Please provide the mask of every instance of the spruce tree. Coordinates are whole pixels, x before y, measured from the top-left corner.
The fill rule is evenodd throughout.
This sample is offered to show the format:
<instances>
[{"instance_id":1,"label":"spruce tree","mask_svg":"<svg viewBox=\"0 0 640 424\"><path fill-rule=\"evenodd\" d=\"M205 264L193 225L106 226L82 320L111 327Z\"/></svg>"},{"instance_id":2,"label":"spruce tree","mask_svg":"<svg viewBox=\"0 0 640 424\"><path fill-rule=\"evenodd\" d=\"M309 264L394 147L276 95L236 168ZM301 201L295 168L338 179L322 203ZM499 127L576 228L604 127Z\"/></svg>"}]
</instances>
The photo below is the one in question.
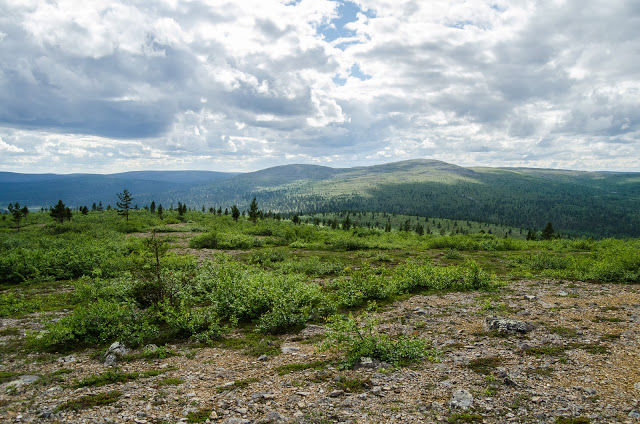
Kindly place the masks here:
<instances>
[{"instance_id":1,"label":"spruce tree","mask_svg":"<svg viewBox=\"0 0 640 424\"><path fill-rule=\"evenodd\" d=\"M26 217L29 211L27 205L21 208L19 202L14 203L16 204L9 204L8 207L9 213L13 216L16 227L18 232L20 229L20 224L22 219Z\"/></svg>"},{"instance_id":2,"label":"spruce tree","mask_svg":"<svg viewBox=\"0 0 640 424\"><path fill-rule=\"evenodd\" d=\"M70 212L70 208L66 208L61 199L59 201L56 205L56 206L50 208L50 216L53 218L61 224L63 224L64 220L68 218L67 213L67 209L69 209L69 213Z\"/></svg>"},{"instance_id":3,"label":"spruce tree","mask_svg":"<svg viewBox=\"0 0 640 424\"><path fill-rule=\"evenodd\" d=\"M131 205L133 198L126 188L125 188L122 193L118 193L119 202L117 202L117 206L121 215L125 216L126 220L128 221L130 209L131 209Z\"/></svg>"},{"instance_id":4,"label":"spruce tree","mask_svg":"<svg viewBox=\"0 0 640 424\"><path fill-rule=\"evenodd\" d=\"M348 213L345 219L342 224L342 229L344 230L348 230L350 229L352 224L350 218Z\"/></svg>"},{"instance_id":5,"label":"spruce tree","mask_svg":"<svg viewBox=\"0 0 640 424\"><path fill-rule=\"evenodd\" d=\"M248 213L250 220L255 224L257 220L259 214L257 201L255 196L250 205L250 207Z\"/></svg>"},{"instance_id":6,"label":"spruce tree","mask_svg":"<svg viewBox=\"0 0 640 424\"><path fill-rule=\"evenodd\" d=\"M238 207L234 204L231 208L232 219L233 218L237 223L239 216L240 218L240 212Z\"/></svg>"},{"instance_id":7,"label":"spruce tree","mask_svg":"<svg viewBox=\"0 0 640 424\"><path fill-rule=\"evenodd\" d=\"M541 239L544 240L551 240L554 236L555 231L554 230L551 222L548 222L541 234Z\"/></svg>"}]
</instances>

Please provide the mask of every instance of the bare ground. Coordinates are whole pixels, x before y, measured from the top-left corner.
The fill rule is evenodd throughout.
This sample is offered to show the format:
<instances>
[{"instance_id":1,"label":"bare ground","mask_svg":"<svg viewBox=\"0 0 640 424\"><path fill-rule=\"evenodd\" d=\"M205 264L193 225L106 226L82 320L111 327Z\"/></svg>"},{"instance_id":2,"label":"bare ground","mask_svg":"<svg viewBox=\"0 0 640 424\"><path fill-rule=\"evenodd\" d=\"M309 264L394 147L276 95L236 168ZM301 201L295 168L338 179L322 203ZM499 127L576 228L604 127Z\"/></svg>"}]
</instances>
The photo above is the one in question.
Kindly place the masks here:
<instances>
[{"instance_id":1,"label":"bare ground","mask_svg":"<svg viewBox=\"0 0 640 424\"><path fill-rule=\"evenodd\" d=\"M341 370L337 364L339 353L319 352L316 344L322 329L314 326L299 334L280 337L284 353L261 360L232 349L195 347L187 343L168 347L180 354L166 359L122 361L115 366L122 373L153 371L159 374L98 387L74 388L74 382L108 371L93 349L70 356L5 353L0 369L4 376L0 388L0 422L130 423L219 422L236 423L285 422L314 423L337 422L369 423L384 422L520 422L629 423L640 422L640 374L640 293L639 286L552 281L513 281L497 293L478 292L419 295L385 306L377 314L383 332L412 334L432 341L442 352L440 362L422 362L402 368ZM537 325L529 334L504 336L481 329L486 316L512 317ZM20 320L6 319L0 320L0 342L7 346L24 336L25 328L36 328L41 317L29 316ZM121 393L112 404L77 410L56 410L67 401L116 390ZM473 396L472 406L466 410L449 405L454 393L462 388ZM308 364L322 360L311 368L284 373L283 364ZM27 374L39 377L33 382L19 383Z\"/></svg>"}]
</instances>

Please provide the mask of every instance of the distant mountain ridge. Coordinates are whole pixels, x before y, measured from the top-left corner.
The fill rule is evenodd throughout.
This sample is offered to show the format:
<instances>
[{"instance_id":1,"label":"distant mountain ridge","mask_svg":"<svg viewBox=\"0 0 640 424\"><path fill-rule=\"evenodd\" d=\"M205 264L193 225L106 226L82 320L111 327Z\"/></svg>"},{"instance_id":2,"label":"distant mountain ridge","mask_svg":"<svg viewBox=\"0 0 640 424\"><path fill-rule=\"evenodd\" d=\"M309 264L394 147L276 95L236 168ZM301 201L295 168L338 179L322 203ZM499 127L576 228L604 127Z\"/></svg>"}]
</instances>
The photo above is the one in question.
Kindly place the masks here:
<instances>
[{"instance_id":1,"label":"distant mountain ridge","mask_svg":"<svg viewBox=\"0 0 640 424\"><path fill-rule=\"evenodd\" d=\"M116 194L126 188L134 195L134 203L142 207L153 200L167 207L180 201L194 208L220 207L224 210L234 204L245 210L254 195L262 209L280 212L330 212L342 210L384 212L487 222L523 227L541 228L550 220L558 230L596 236L640 236L640 173L592 172L556 170L551 169L463 167L435 160L419 159L364 167L344 168L300 164L284 165L242 174L201 171L139 171L105 175L87 174L73 174L69 175L0 173L0 206L17 201L32 207L51 206L60 198L68 205L91 205L100 201L105 205L116 205Z\"/></svg>"}]
</instances>

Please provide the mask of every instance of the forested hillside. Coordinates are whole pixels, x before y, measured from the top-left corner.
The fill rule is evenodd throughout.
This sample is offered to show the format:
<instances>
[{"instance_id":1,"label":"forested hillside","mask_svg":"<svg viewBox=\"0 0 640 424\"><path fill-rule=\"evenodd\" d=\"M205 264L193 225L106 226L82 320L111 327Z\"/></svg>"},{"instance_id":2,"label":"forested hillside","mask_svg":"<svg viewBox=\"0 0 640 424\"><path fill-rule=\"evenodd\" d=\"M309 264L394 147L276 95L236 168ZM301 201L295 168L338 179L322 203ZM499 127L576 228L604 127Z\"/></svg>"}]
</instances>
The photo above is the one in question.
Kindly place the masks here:
<instances>
[{"instance_id":1,"label":"forested hillside","mask_svg":"<svg viewBox=\"0 0 640 424\"><path fill-rule=\"evenodd\" d=\"M631 173L595 173L568 171L528 169L464 168L436 161L417 160L363 168L342 169L328 177L320 178L317 173L283 184L280 177L273 185L270 170L276 170L280 176L287 167L280 167L235 177L220 183L193 189L188 197L195 199L204 199L208 202L233 203L245 207L254 194L266 209L284 212L304 211L309 213L347 211L374 211L452 219L477 221L528 228L540 228L550 221L563 231L596 236L639 236L640 230L640 175ZM301 174L298 167L295 174Z\"/></svg>"},{"instance_id":2,"label":"forested hillside","mask_svg":"<svg viewBox=\"0 0 640 424\"><path fill-rule=\"evenodd\" d=\"M106 175L40 175L0 174L0 206L16 201L37 208L50 206L60 199L73 206L90 205L102 201L105 206L116 203L116 194L126 187L134 196L134 203L142 207L154 201L169 207L180 202L194 209L229 208L234 204L245 210L254 196L266 212L307 213L350 211L384 212L438 218L476 221L522 228L543 228L547 222L553 222L556 229L569 234L599 237L617 237L640 236L640 173L585 172L537 169L465 168L435 160L414 160L374 166L339 169L314 165L285 165L245 174L230 174L198 171L166 172L140 172Z\"/></svg>"}]
</instances>

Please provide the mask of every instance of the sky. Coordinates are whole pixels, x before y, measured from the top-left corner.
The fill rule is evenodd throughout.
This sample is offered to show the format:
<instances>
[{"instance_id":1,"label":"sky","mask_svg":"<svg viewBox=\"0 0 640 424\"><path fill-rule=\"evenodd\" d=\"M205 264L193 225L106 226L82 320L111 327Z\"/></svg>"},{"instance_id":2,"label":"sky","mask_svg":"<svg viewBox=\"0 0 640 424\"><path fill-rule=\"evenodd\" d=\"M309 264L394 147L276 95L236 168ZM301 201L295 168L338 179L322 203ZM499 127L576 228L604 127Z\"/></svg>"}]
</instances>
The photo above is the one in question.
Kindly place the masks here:
<instances>
[{"instance_id":1,"label":"sky","mask_svg":"<svg viewBox=\"0 0 640 424\"><path fill-rule=\"evenodd\" d=\"M351 2L323 0L91 0L0 0L0 171L35 173L105 173L135 170L201 170L246 172L295 162L340 167L362 166L419 158L437 159L463 166L527 167L640 172L640 2L625 0L482 1L478 0L355 0Z\"/></svg>"}]
</instances>

